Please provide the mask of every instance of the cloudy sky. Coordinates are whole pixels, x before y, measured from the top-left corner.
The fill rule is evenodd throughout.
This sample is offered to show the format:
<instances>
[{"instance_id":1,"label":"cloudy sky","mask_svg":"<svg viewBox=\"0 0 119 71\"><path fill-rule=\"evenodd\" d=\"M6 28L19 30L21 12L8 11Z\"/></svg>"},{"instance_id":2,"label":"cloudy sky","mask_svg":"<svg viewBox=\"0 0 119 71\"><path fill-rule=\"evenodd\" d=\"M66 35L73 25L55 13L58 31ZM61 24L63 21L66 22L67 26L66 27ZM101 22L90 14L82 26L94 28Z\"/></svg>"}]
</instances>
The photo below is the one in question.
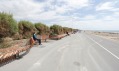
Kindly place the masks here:
<instances>
[{"instance_id":1,"label":"cloudy sky","mask_svg":"<svg viewBox=\"0 0 119 71\"><path fill-rule=\"evenodd\" d=\"M83 29L88 30L119 30L119 0L0 0L0 12L3 12L12 13L14 17L17 21L23 20L27 20L33 22L33 23L37 22L41 22L48 25L57 24L64 26L75 28Z\"/></svg>"}]
</instances>

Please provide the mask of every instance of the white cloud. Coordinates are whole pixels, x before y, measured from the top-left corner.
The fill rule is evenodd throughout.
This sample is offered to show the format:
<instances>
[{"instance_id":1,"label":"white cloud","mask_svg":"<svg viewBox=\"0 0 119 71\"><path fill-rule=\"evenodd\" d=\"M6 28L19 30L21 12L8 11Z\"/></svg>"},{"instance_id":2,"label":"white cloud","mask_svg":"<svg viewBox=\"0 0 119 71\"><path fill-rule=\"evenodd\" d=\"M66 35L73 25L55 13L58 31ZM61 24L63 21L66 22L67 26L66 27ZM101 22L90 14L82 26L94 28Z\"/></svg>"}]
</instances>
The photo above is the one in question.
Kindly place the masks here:
<instances>
[{"instance_id":1,"label":"white cloud","mask_svg":"<svg viewBox=\"0 0 119 71\"><path fill-rule=\"evenodd\" d=\"M33 18L33 17L38 15L44 11L44 7L49 4L47 3L49 2L43 3L45 2L38 3L32 0L4 0L0 1L0 11L10 13L12 13L17 20L24 19L26 19Z\"/></svg>"},{"instance_id":2,"label":"white cloud","mask_svg":"<svg viewBox=\"0 0 119 71\"><path fill-rule=\"evenodd\" d=\"M88 20L95 19L97 18L93 15L88 15L83 18L83 19Z\"/></svg>"},{"instance_id":3,"label":"white cloud","mask_svg":"<svg viewBox=\"0 0 119 71\"><path fill-rule=\"evenodd\" d=\"M106 3L102 3L98 5L97 5L96 9L97 11L104 10L111 10L115 7L113 7L115 3L116 2L104 2Z\"/></svg>"},{"instance_id":4,"label":"white cloud","mask_svg":"<svg viewBox=\"0 0 119 71\"><path fill-rule=\"evenodd\" d=\"M102 19L105 20L110 21L108 20L112 20L116 19L112 16L106 16Z\"/></svg>"},{"instance_id":5,"label":"white cloud","mask_svg":"<svg viewBox=\"0 0 119 71\"><path fill-rule=\"evenodd\" d=\"M47 12L43 12L40 14L35 15L37 14L33 15L30 16L30 17L35 20L35 19L44 20L51 20L56 18L55 15L56 17L56 13L53 11L49 11Z\"/></svg>"},{"instance_id":6,"label":"white cloud","mask_svg":"<svg viewBox=\"0 0 119 71\"><path fill-rule=\"evenodd\" d=\"M100 15L96 14L96 15L91 13L90 10L88 14L87 13L83 14L83 17L81 11L80 13L77 11L76 13L75 11L80 9L84 10L85 8L83 7L87 7L92 6L90 1L93 1L91 0L57 0L44 0L41 2L36 1L38 0L1 0L0 3L0 12L3 11L8 13L12 13L13 14L15 19L20 20L28 20L34 22L51 21L45 23L52 24L58 24L64 26L76 28L87 29L116 29L113 27L115 27L119 26L117 23L119 23L119 22L117 22L119 14L119 8L114 8L115 4L115 2L108 2L99 4L96 8L97 11L108 10L110 10L114 12L114 15L106 14L105 16L105 13L101 12L99 13L103 13L104 16L99 19L96 18ZM75 12L71 13L69 13L73 11ZM55 2L56 1L56 4ZM90 13L92 14L89 14Z\"/></svg>"},{"instance_id":7,"label":"white cloud","mask_svg":"<svg viewBox=\"0 0 119 71\"><path fill-rule=\"evenodd\" d=\"M113 13L117 16L119 16L119 12L117 12Z\"/></svg>"},{"instance_id":8,"label":"white cloud","mask_svg":"<svg viewBox=\"0 0 119 71\"><path fill-rule=\"evenodd\" d=\"M57 24L58 24L59 23L60 25L69 27L78 28L82 30L118 30L119 23L118 25L119 21L111 21L97 20L90 20L84 21L78 20L72 19L74 20L70 20L58 21L59 22L57 23L57 20L56 22L52 22L52 23Z\"/></svg>"},{"instance_id":9,"label":"white cloud","mask_svg":"<svg viewBox=\"0 0 119 71\"><path fill-rule=\"evenodd\" d=\"M64 0L62 1L67 2L65 3L71 7L75 8L78 7L82 7L90 5L89 4L89 0Z\"/></svg>"},{"instance_id":10,"label":"white cloud","mask_svg":"<svg viewBox=\"0 0 119 71\"><path fill-rule=\"evenodd\" d=\"M82 8L90 5L90 1L88 0L57 0L60 2L65 4L60 8L64 9L63 8L67 10L72 10Z\"/></svg>"},{"instance_id":11,"label":"white cloud","mask_svg":"<svg viewBox=\"0 0 119 71\"><path fill-rule=\"evenodd\" d=\"M61 7L56 7L56 9L54 11L60 14L63 14L69 11L70 9L66 7L68 6L65 5Z\"/></svg>"},{"instance_id":12,"label":"white cloud","mask_svg":"<svg viewBox=\"0 0 119 71\"><path fill-rule=\"evenodd\" d=\"M58 2L65 2L65 4L61 6L53 5L52 6L52 2L55 0L47 0L42 2L38 2L33 0L1 0L0 3L0 11L9 12L7 13L12 13L17 20L28 19L32 20L33 19L47 20L50 19L48 20L53 19L59 17L59 14L67 13L68 11L73 9L74 8L78 8L86 6L90 3L89 2L88 0L58 0ZM44 7L48 7L50 9L52 10L45 11L46 8Z\"/></svg>"}]
</instances>

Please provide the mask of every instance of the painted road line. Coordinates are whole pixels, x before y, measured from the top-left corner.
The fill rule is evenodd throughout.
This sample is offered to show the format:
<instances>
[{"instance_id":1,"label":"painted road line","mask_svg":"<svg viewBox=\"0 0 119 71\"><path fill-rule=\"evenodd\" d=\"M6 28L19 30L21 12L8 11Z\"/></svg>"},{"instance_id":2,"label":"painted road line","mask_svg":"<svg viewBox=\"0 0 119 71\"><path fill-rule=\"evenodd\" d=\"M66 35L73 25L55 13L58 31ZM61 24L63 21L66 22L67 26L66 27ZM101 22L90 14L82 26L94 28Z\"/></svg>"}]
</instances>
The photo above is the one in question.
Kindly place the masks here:
<instances>
[{"instance_id":1,"label":"painted road line","mask_svg":"<svg viewBox=\"0 0 119 71\"><path fill-rule=\"evenodd\" d=\"M92 38L87 36L88 38L97 44L101 47L108 52L113 56L119 60L119 57L117 56L113 53L100 44L97 42Z\"/></svg>"},{"instance_id":2,"label":"painted road line","mask_svg":"<svg viewBox=\"0 0 119 71\"><path fill-rule=\"evenodd\" d=\"M59 48L58 51L59 52L60 52L67 47L69 47L68 43L67 45L63 45L65 46Z\"/></svg>"}]
</instances>

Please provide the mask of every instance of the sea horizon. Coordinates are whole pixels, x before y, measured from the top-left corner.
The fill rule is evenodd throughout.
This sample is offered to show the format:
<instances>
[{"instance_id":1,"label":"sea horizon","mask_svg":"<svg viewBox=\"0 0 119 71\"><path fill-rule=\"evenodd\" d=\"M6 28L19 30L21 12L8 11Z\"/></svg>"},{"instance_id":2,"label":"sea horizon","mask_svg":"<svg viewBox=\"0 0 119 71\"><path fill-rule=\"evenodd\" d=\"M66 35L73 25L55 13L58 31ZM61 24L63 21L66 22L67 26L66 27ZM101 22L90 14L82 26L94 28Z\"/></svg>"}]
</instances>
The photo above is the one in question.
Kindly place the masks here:
<instances>
[{"instance_id":1,"label":"sea horizon","mask_svg":"<svg viewBox=\"0 0 119 71\"><path fill-rule=\"evenodd\" d=\"M102 32L113 33L119 33L119 30L92 30L98 32Z\"/></svg>"}]
</instances>

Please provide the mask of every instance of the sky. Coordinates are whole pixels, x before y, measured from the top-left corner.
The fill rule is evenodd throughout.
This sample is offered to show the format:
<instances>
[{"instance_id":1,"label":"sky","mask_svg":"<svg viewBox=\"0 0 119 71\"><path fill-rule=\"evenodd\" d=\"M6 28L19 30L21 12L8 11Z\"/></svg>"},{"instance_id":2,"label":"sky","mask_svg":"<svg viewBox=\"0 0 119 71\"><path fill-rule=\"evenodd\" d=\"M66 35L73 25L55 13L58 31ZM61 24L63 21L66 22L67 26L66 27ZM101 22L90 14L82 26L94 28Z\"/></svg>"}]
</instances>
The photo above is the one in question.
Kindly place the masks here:
<instances>
[{"instance_id":1,"label":"sky","mask_svg":"<svg viewBox=\"0 0 119 71\"><path fill-rule=\"evenodd\" d=\"M49 26L55 24L57 24L63 26L80 29L83 30L119 30L119 0L0 0L0 12L5 12L13 14L13 17L18 21L22 20L26 20L30 21L34 23L39 22L43 23Z\"/></svg>"}]
</instances>

